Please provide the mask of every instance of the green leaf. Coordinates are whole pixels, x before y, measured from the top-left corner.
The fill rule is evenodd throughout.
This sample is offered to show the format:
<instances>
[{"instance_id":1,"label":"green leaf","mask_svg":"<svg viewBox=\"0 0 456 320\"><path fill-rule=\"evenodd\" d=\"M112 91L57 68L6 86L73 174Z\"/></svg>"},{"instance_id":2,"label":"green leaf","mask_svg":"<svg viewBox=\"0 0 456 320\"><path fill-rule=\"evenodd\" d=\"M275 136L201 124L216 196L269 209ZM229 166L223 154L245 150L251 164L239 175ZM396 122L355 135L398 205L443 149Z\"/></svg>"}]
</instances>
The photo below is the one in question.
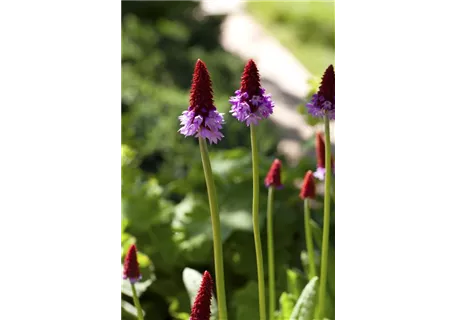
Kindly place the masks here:
<instances>
[{"instance_id":1,"label":"green leaf","mask_svg":"<svg viewBox=\"0 0 456 320\"><path fill-rule=\"evenodd\" d=\"M129 165L134 159L136 155L135 151L125 144L122 144L121 147L121 163L122 167L125 166Z\"/></svg>"},{"instance_id":2,"label":"green leaf","mask_svg":"<svg viewBox=\"0 0 456 320\"><path fill-rule=\"evenodd\" d=\"M138 293L138 297L141 296L154 281L153 279L148 279L148 280L141 282L136 282L135 285L136 292ZM130 281L122 279L120 282L120 292L125 295L131 297L133 297L133 293L131 290L131 285Z\"/></svg>"},{"instance_id":3,"label":"green leaf","mask_svg":"<svg viewBox=\"0 0 456 320\"><path fill-rule=\"evenodd\" d=\"M309 275L309 259L308 255L306 251L302 251L300 257L303 268L307 275ZM308 280L310 280L309 278Z\"/></svg>"},{"instance_id":4,"label":"green leaf","mask_svg":"<svg viewBox=\"0 0 456 320\"><path fill-rule=\"evenodd\" d=\"M125 312L130 317L133 319L137 319L137 311L135 306L127 301L121 300L122 313ZM143 312L144 314L144 309ZM122 318L123 320L123 317Z\"/></svg>"},{"instance_id":5,"label":"green leaf","mask_svg":"<svg viewBox=\"0 0 456 320\"><path fill-rule=\"evenodd\" d=\"M330 296L335 297L335 252L334 248L330 245L328 255L328 267L327 282ZM321 249L322 231L318 224L312 220L311 221L312 234L315 242L318 249Z\"/></svg>"},{"instance_id":6,"label":"green leaf","mask_svg":"<svg viewBox=\"0 0 456 320\"><path fill-rule=\"evenodd\" d=\"M187 320L190 318L190 314L186 312L178 312L179 308L179 301L177 298L173 298L170 303L169 310L170 315L176 320Z\"/></svg>"},{"instance_id":7,"label":"green leaf","mask_svg":"<svg viewBox=\"0 0 456 320\"><path fill-rule=\"evenodd\" d=\"M246 168L250 168L251 162L250 154L243 149L238 148L236 149L222 151L212 154L211 155L211 165L214 176L218 176L218 178L225 179L231 179L237 176L244 174Z\"/></svg>"},{"instance_id":8,"label":"green leaf","mask_svg":"<svg viewBox=\"0 0 456 320\"><path fill-rule=\"evenodd\" d=\"M295 270L287 269L287 284L288 288L287 291L292 294L295 299L298 299L299 296L303 287L304 287L304 281L302 273L301 273L297 270Z\"/></svg>"},{"instance_id":9,"label":"green leaf","mask_svg":"<svg viewBox=\"0 0 456 320\"><path fill-rule=\"evenodd\" d=\"M136 236L136 233L143 233L150 232L151 226L170 222L173 213L174 207L172 203L163 197L163 187L160 186L158 180L154 178L151 178L141 184L127 187L123 185L122 206L122 215L128 219L129 223L128 230Z\"/></svg>"},{"instance_id":10,"label":"green leaf","mask_svg":"<svg viewBox=\"0 0 456 320\"><path fill-rule=\"evenodd\" d=\"M313 277L309 282L302 291L290 317L290 320L313 320L313 313L315 305L316 295L317 289L318 277Z\"/></svg>"},{"instance_id":11,"label":"green leaf","mask_svg":"<svg viewBox=\"0 0 456 320\"><path fill-rule=\"evenodd\" d=\"M193 305L195 299L201 284L203 276L201 273L196 270L187 267L184 269L182 274L184 285L188 293L190 301L190 305ZM218 311L217 302L215 298L214 292L212 293L211 308L211 319L217 320Z\"/></svg>"},{"instance_id":12,"label":"green leaf","mask_svg":"<svg viewBox=\"0 0 456 320\"><path fill-rule=\"evenodd\" d=\"M127 228L129 223L128 219L122 213L122 201L120 201L120 236L122 237L122 236ZM120 242L122 242L122 238L120 240Z\"/></svg>"},{"instance_id":13,"label":"green leaf","mask_svg":"<svg viewBox=\"0 0 456 320\"><path fill-rule=\"evenodd\" d=\"M235 319L241 320L246 319L259 319L259 313L258 308L259 304L258 297L258 282L251 280L242 289L236 290L233 296L232 300L234 305L236 306Z\"/></svg>"},{"instance_id":14,"label":"green leaf","mask_svg":"<svg viewBox=\"0 0 456 320\"><path fill-rule=\"evenodd\" d=\"M198 197L193 194L188 194L175 208L174 217L171 224L174 232L173 238L180 250L188 261L194 263L200 263L206 261L211 252L212 242L212 230L210 213L206 202L202 199L202 195Z\"/></svg>"},{"instance_id":15,"label":"green leaf","mask_svg":"<svg viewBox=\"0 0 456 320\"><path fill-rule=\"evenodd\" d=\"M326 307L325 314L334 317L335 309L334 310L335 288L335 252L334 248L330 245L328 255L328 267L327 280ZM311 220L312 234L317 248L321 250L322 234L322 230L319 226L315 221Z\"/></svg>"},{"instance_id":16,"label":"green leaf","mask_svg":"<svg viewBox=\"0 0 456 320\"><path fill-rule=\"evenodd\" d=\"M292 313L294 304L295 304L296 300L292 295L286 292L283 292L280 297L279 299L280 307L280 315L279 320L285 319L289 319Z\"/></svg>"}]
</instances>

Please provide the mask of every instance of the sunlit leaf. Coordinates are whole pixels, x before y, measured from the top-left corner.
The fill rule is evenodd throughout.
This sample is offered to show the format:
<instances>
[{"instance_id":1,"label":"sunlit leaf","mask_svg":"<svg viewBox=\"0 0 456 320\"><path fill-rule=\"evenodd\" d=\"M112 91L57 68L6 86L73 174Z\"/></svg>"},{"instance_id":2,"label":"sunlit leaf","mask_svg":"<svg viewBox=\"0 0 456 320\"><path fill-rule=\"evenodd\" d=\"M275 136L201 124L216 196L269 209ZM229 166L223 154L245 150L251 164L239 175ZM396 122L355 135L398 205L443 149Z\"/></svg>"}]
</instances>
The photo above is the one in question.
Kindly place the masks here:
<instances>
[{"instance_id":1,"label":"sunlit leaf","mask_svg":"<svg viewBox=\"0 0 456 320\"><path fill-rule=\"evenodd\" d=\"M313 315L315 304L317 290L318 278L314 276L309 282L302 291L293 309L293 311L290 317L290 320L313 320Z\"/></svg>"}]
</instances>

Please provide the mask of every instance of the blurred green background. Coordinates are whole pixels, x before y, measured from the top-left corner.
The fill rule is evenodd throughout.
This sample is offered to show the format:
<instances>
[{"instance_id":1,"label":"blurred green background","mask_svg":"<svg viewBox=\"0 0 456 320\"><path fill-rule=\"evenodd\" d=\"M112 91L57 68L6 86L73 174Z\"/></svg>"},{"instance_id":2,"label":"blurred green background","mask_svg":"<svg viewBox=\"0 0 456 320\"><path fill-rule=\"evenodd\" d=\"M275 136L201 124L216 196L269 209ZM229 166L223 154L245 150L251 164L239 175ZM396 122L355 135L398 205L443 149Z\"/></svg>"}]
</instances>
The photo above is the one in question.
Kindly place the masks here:
<instances>
[{"instance_id":1,"label":"blurred green background","mask_svg":"<svg viewBox=\"0 0 456 320\"><path fill-rule=\"evenodd\" d=\"M187 108L192 74L196 59L201 58L208 67L212 79L216 106L221 112L225 112L224 139L218 144L210 147L212 165L218 194L224 244L225 273L230 319L258 319L258 312L255 255L251 219L251 176L250 141L248 128L230 118L228 99L238 87L244 63L241 59L223 50L219 43L219 35L224 16L203 16L197 2L144 2L122 1L122 257L131 243L135 242L140 252L139 258L144 278L138 286L146 320L188 319L190 308L189 295L182 279L183 268L190 268L202 272L208 269L214 276L211 227L206 190L197 139L184 137L176 132L179 128L178 115ZM246 7L247 11L298 58L307 69L319 78L327 65L334 62L334 4L322 2L250 2ZM295 301L307 280L303 223L303 208L297 185L307 170L315 170L314 157L303 157L297 166L291 167L284 161L283 178L286 187L275 194L275 246L277 297L284 304ZM271 121L264 121L259 127L261 161L260 180L264 178L272 161L277 155L276 147L283 130ZM135 313L128 284L124 281L122 285L122 319L134 319ZM330 300L327 316L334 320L334 258L332 258L329 291ZM313 214L315 231L321 226L322 198L314 202ZM262 188L261 215L264 223L267 189ZM314 149L313 140L303 142L303 149ZM266 231L263 227L264 259L266 263Z\"/></svg>"}]
</instances>

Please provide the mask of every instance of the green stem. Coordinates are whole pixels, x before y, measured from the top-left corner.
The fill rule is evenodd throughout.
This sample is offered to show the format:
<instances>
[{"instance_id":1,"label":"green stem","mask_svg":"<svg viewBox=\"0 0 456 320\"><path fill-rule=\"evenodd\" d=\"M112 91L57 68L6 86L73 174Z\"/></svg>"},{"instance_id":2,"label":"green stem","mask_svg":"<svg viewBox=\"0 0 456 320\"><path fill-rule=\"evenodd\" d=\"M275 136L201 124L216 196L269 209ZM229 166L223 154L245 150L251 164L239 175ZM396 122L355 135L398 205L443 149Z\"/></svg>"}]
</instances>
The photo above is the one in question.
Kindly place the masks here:
<instances>
[{"instance_id":1,"label":"green stem","mask_svg":"<svg viewBox=\"0 0 456 320\"><path fill-rule=\"evenodd\" d=\"M321 269L320 276L319 295L318 299L319 303L319 313L317 319L322 319L324 315L325 309L326 287L328 263L329 239L330 217L330 201L331 197L330 194L332 173L331 170L331 155L330 132L329 119L326 115L324 120L325 126L325 183L324 206L323 236L322 243Z\"/></svg>"},{"instance_id":2,"label":"green stem","mask_svg":"<svg viewBox=\"0 0 456 320\"><path fill-rule=\"evenodd\" d=\"M306 242L306 246L308 254L309 262L309 280L316 276L316 270L314 254L314 250L312 236L311 223L310 225L311 217L310 212L309 199L305 197L304 202L304 222Z\"/></svg>"},{"instance_id":3,"label":"green stem","mask_svg":"<svg viewBox=\"0 0 456 320\"><path fill-rule=\"evenodd\" d=\"M207 188L212 224L214 250L215 272L216 287L218 306L218 319L224 320L228 319L227 312L225 290L223 259L223 253L221 235L220 219L219 216L214 179L213 179L207 144L204 138L199 137L199 142L203 166Z\"/></svg>"},{"instance_id":4,"label":"green stem","mask_svg":"<svg viewBox=\"0 0 456 320\"><path fill-rule=\"evenodd\" d=\"M133 283L131 283L132 292L133 294L133 298L134 304L137 310L137 316L138 320L144 320L144 319L141 306L139 300L135 287Z\"/></svg>"},{"instance_id":5,"label":"green stem","mask_svg":"<svg viewBox=\"0 0 456 320\"><path fill-rule=\"evenodd\" d=\"M266 320L266 312L265 289L264 278L263 261L261 239L260 235L259 214L259 160L256 135L255 125L250 124L251 134L252 160L253 189L252 214L255 246L257 267L258 284L259 302L259 308L260 320Z\"/></svg>"},{"instance_id":6,"label":"green stem","mask_svg":"<svg viewBox=\"0 0 456 320\"><path fill-rule=\"evenodd\" d=\"M275 275L274 256L273 233L273 204L274 190L274 186L270 186L268 191L267 222L267 228L268 250L268 263L269 285L269 319L272 320L274 319L275 307Z\"/></svg>"}]
</instances>

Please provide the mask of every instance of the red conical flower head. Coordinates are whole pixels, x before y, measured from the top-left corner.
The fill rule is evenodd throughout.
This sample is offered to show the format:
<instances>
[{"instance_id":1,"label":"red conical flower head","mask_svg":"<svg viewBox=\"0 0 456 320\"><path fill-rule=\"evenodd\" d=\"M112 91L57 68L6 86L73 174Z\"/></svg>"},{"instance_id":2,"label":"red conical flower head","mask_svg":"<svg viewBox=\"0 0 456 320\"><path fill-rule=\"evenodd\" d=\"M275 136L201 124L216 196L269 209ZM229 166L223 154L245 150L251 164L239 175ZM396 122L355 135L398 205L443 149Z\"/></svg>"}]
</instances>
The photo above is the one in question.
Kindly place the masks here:
<instances>
[{"instance_id":1,"label":"red conical flower head","mask_svg":"<svg viewBox=\"0 0 456 320\"><path fill-rule=\"evenodd\" d=\"M254 61L250 59L245 66L241 79L241 85L240 92L248 92L249 97L253 97L255 95L261 95L261 88L259 72L257 67ZM251 112L256 112L257 106L250 104Z\"/></svg>"},{"instance_id":2,"label":"red conical flower head","mask_svg":"<svg viewBox=\"0 0 456 320\"><path fill-rule=\"evenodd\" d=\"M210 310L212 294L213 286L213 281L211 276L209 272L205 271L203 275L202 281L198 292L192 307L190 320L210 320Z\"/></svg>"},{"instance_id":3,"label":"red conical flower head","mask_svg":"<svg viewBox=\"0 0 456 320\"><path fill-rule=\"evenodd\" d=\"M317 132L316 137L315 145L316 149L317 165L317 167L324 168L325 168L325 144L323 136L321 132Z\"/></svg>"},{"instance_id":4,"label":"red conical flower head","mask_svg":"<svg viewBox=\"0 0 456 320\"><path fill-rule=\"evenodd\" d=\"M133 243L129 248L124 261L124 273L123 278L125 279L129 279L131 283L134 283L141 279L141 276L137 259L136 247Z\"/></svg>"},{"instance_id":5,"label":"red conical flower head","mask_svg":"<svg viewBox=\"0 0 456 320\"><path fill-rule=\"evenodd\" d=\"M253 59L251 59L246 63L241 79L241 86L240 91L248 93L250 97L254 95L259 95L261 86L260 83L260 78L258 69Z\"/></svg>"},{"instance_id":6,"label":"red conical flower head","mask_svg":"<svg viewBox=\"0 0 456 320\"><path fill-rule=\"evenodd\" d=\"M213 99L212 83L210 77L209 73L206 66L204 62L198 59L195 66L193 75L192 84L190 95L190 110L194 110L196 115L201 115L205 119L208 115L210 110L216 110Z\"/></svg>"},{"instance_id":7,"label":"red conical flower head","mask_svg":"<svg viewBox=\"0 0 456 320\"><path fill-rule=\"evenodd\" d=\"M335 97L335 74L333 65L329 65L324 74L322 78L321 84L319 88L319 94L321 94L324 98L332 103L334 103Z\"/></svg>"},{"instance_id":8,"label":"red conical flower head","mask_svg":"<svg viewBox=\"0 0 456 320\"><path fill-rule=\"evenodd\" d=\"M194 136L200 138L208 139L211 144L216 143L223 138L221 131L223 122L223 114L218 113L213 101L212 83L211 82L209 73L205 64L199 58L196 63L193 75L192 85L190 95L190 105L178 118L182 127L177 131L185 136Z\"/></svg>"},{"instance_id":9,"label":"red conical flower head","mask_svg":"<svg viewBox=\"0 0 456 320\"><path fill-rule=\"evenodd\" d=\"M275 159L272 164L268 173L265 179L265 183L266 187L274 186L275 188L279 189L283 187L282 183L281 182L281 162L279 159Z\"/></svg>"},{"instance_id":10,"label":"red conical flower head","mask_svg":"<svg viewBox=\"0 0 456 320\"><path fill-rule=\"evenodd\" d=\"M261 88L259 71L254 61L251 58L246 64L241 79L241 85L240 89L235 91L235 96L230 97L229 101L231 105L230 113L238 120L244 123L248 126L252 125L257 125L259 121L268 118L273 113L274 103L270 94L266 94L265 88Z\"/></svg>"},{"instance_id":11,"label":"red conical flower head","mask_svg":"<svg viewBox=\"0 0 456 320\"><path fill-rule=\"evenodd\" d=\"M311 101L306 105L308 109L309 114L315 117L323 118L326 116L331 120L335 120L335 74L333 65L329 65L325 71L322 77L321 83L319 89L317 93L313 95Z\"/></svg>"},{"instance_id":12,"label":"red conical flower head","mask_svg":"<svg viewBox=\"0 0 456 320\"><path fill-rule=\"evenodd\" d=\"M313 176L313 172L309 170L305 175L301 190L299 195L301 199L310 198L315 198L316 191L315 184Z\"/></svg>"}]
</instances>

